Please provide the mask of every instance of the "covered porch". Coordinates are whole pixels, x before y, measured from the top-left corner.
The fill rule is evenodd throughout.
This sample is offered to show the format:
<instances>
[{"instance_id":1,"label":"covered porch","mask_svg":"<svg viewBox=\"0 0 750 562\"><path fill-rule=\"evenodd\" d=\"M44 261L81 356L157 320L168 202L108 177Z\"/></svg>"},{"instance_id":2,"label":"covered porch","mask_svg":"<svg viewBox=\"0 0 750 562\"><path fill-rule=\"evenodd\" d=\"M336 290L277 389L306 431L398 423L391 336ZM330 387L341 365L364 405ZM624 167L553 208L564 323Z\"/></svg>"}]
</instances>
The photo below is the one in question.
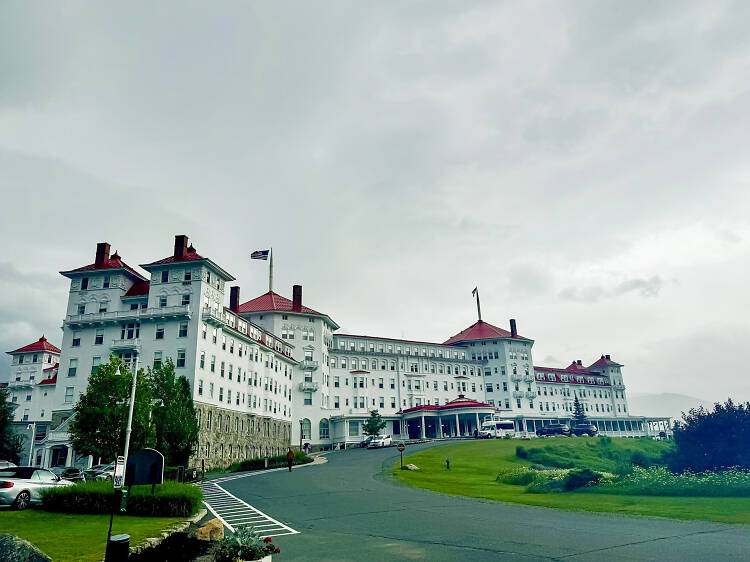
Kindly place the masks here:
<instances>
[{"instance_id":1,"label":"covered porch","mask_svg":"<svg viewBox=\"0 0 750 562\"><path fill-rule=\"evenodd\" d=\"M495 413L493 406L460 396L444 405L426 405L414 407L403 411L402 423L403 427L401 432L404 437L410 439L438 439L452 437L472 437L478 432L484 419Z\"/></svg>"}]
</instances>

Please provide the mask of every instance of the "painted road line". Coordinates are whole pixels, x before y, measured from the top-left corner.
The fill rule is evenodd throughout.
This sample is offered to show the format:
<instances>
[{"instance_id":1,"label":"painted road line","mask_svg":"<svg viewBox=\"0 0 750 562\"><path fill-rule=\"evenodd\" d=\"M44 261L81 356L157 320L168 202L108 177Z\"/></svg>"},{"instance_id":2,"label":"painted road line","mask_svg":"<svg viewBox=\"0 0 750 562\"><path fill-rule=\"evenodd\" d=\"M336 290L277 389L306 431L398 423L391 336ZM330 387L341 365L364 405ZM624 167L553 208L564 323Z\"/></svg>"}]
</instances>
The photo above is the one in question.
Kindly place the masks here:
<instances>
[{"instance_id":1,"label":"painted road line","mask_svg":"<svg viewBox=\"0 0 750 562\"><path fill-rule=\"evenodd\" d=\"M211 513L221 521L230 531L234 532L238 529L248 527L254 530L262 537L295 534L299 532L262 512L227 491L219 485L218 481L214 480L200 485L204 495L204 503ZM236 478L227 478L231 481Z\"/></svg>"}]
</instances>

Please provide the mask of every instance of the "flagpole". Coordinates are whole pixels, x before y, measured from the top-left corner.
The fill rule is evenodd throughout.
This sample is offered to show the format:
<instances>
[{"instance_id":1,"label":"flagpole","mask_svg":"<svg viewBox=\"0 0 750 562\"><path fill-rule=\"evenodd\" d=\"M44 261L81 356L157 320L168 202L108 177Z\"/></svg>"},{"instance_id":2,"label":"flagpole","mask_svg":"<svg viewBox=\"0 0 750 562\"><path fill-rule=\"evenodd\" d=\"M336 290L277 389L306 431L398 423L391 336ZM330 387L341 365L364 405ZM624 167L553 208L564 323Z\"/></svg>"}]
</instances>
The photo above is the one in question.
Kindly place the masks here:
<instances>
[{"instance_id":1,"label":"flagpole","mask_svg":"<svg viewBox=\"0 0 750 562\"><path fill-rule=\"evenodd\" d=\"M269 253L269 292L272 292L273 286L273 257L272 248L270 248Z\"/></svg>"}]
</instances>

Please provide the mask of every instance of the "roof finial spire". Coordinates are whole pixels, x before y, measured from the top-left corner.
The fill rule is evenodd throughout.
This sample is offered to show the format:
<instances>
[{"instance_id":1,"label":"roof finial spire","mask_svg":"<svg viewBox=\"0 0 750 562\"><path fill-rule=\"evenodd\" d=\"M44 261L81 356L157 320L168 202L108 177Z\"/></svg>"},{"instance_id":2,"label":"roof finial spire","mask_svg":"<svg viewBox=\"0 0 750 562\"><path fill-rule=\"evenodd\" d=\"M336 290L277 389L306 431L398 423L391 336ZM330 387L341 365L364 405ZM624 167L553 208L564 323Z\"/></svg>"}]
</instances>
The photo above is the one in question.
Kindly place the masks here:
<instances>
[{"instance_id":1,"label":"roof finial spire","mask_svg":"<svg viewBox=\"0 0 750 562\"><path fill-rule=\"evenodd\" d=\"M482 320L481 315L481 311L479 295L478 287L475 287L472 292L472 295L476 297L478 320L480 323Z\"/></svg>"}]
</instances>

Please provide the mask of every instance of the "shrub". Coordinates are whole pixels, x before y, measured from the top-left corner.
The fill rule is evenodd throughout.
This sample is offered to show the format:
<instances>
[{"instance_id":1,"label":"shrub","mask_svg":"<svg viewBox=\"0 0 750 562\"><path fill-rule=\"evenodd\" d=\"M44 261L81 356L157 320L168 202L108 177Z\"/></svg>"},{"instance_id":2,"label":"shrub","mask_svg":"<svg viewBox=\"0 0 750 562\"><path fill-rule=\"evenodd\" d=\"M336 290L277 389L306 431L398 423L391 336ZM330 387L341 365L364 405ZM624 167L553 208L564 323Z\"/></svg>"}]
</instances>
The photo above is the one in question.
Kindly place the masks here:
<instances>
[{"instance_id":1,"label":"shrub","mask_svg":"<svg viewBox=\"0 0 750 562\"><path fill-rule=\"evenodd\" d=\"M516 446L515 453L518 458L524 459L528 458L528 453L526 449L522 446L518 445L520 446Z\"/></svg>"},{"instance_id":2,"label":"shrub","mask_svg":"<svg viewBox=\"0 0 750 562\"><path fill-rule=\"evenodd\" d=\"M527 485L534 481L537 472L531 469L524 467L499 474L496 481L506 484L515 485Z\"/></svg>"},{"instance_id":3,"label":"shrub","mask_svg":"<svg viewBox=\"0 0 750 562\"><path fill-rule=\"evenodd\" d=\"M648 468L651 464L651 460L641 451L636 451L631 454L630 459L631 465L636 466L643 468Z\"/></svg>"},{"instance_id":4,"label":"shrub","mask_svg":"<svg viewBox=\"0 0 750 562\"><path fill-rule=\"evenodd\" d=\"M240 472L265 469L265 457L259 458L247 459L240 462L233 463L226 469L230 472ZM287 466L286 454L268 457L268 468L277 468ZM310 463L314 460L301 451L295 451L295 457L293 463L295 465Z\"/></svg>"},{"instance_id":5,"label":"shrub","mask_svg":"<svg viewBox=\"0 0 750 562\"><path fill-rule=\"evenodd\" d=\"M198 511L202 501L202 492L195 485L172 482L167 482L156 486L152 496L150 485L134 486L127 497L127 515L174 517L186 517ZM93 481L89 482L81 482L71 486L50 488L42 491L41 497L43 509L56 512L106 514L110 513L115 494L111 481Z\"/></svg>"},{"instance_id":6,"label":"shrub","mask_svg":"<svg viewBox=\"0 0 750 562\"><path fill-rule=\"evenodd\" d=\"M580 470L574 470L569 472L564 479L564 488L566 491L570 491L588 486L597 484L601 479L602 475L588 469L584 469Z\"/></svg>"},{"instance_id":7,"label":"shrub","mask_svg":"<svg viewBox=\"0 0 750 562\"><path fill-rule=\"evenodd\" d=\"M676 496L737 497L750 497L750 470L731 469L720 472L714 472L708 471L701 473L686 472L678 474L671 472L665 467L652 467L648 469L634 467L632 473L609 482L608 481L586 491L631 495Z\"/></svg>"},{"instance_id":8,"label":"shrub","mask_svg":"<svg viewBox=\"0 0 750 562\"><path fill-rule=\"evenodd\" d=\"M214 560L217 562L233 562L259 560L268 555L279 553L279 549L274 546L270 537L266 537L262 539L254 532L248 528L244 527L239 529L232 535L225 537L218 545L214 553Z\"/></svg>"},{"instance_id":9,"label":"shrub","mask_svg":"<svg viewBox=\"0 0 750 562\"><path fill-rule=\"evenodd\" d=\"M564 491L564 480L568 473L568 470L553 470L537 471L533 480L526 488L526 493L552 493Z\"/></svg>"}]
</instances>

